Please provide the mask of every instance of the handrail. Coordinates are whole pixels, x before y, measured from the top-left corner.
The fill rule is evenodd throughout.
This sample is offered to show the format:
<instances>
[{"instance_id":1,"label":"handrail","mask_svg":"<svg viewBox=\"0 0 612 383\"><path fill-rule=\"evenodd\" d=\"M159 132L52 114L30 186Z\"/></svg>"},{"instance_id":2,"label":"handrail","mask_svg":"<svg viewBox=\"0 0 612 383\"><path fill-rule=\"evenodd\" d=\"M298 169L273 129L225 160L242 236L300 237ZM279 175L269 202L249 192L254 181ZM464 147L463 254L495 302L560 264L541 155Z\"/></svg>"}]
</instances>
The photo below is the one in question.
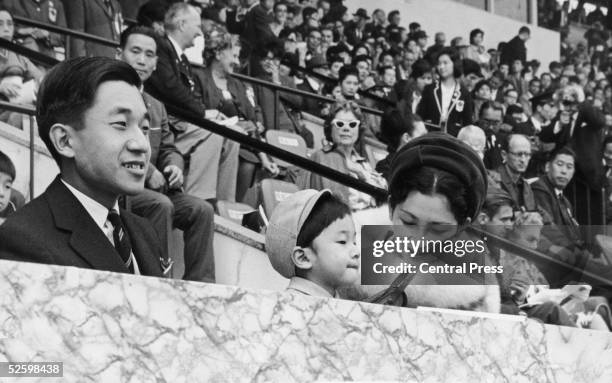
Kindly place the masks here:
<instances>
[{"instance_id":1,"label":"handrail","mask_svg":"<svg viewBox=\"0 0 612 383\"><path fill-rule=\"evenodd\" d=\"M491 233L481 228L473 226L469 226L466 230L475 235L482 238L486 238L487 245L505 250L514 253L523 258L529 261L537 263L546 262L570 271L576 270L575 266L535 250L523 247L509 240ZM612 281L605 278L592 272L584 270L580 270L582 276L581 281L597 286L601 286L612 287Z\"/></svg>"},{"instance_id":2,"label":"handrail","mask_svg":"<svg viewBox=\"0 0 612 383\"><path fill-rule=\"evenodd\" d=\"M112 47L118 47L119 43L116 41L108 39L95 35L66 28L51 24L45 23L40 22L19 16L13 16L14 21L22 24L40 28L53 32L79 38L88 41Z\"/></svg>"},{"instance_id":3,"label":"handrail","mask_svg":"<svg viewBox=\"0 0 612 383\"><path fill-rule=\"evenodd\" d=\"M24 105L11 103L3 101L0 101L0 110L8 110L8 111L20 113L29 115L34 116L36 115L36 111L34 108Z\"/></svg>"},{"instance_id":4,"label":"handrail","mask_svg":"<svg viewBox=\"0 0 612 383\"><path fill-rule=\"evenodd\" d=\"M112 47L119 47L118 41L111 40L94 35L57 26L52 24L44 23L18 16L14 16L13 19L22 24L36 27L48 30L52 32L63 34L82 39L88 41ZM286 92L298 94L304 97L308 97L334 103L334 99L312 93L297 90L290 88L278 89ZM335 81L335 80L299 66L295 66L294 69L300 70L312 76L316 76L326 81ZM392 106L390 101L364 91L359 90L359 94L379 102L384 102ZM368 113L376 115L382 115L383 111L363 106L361 109ZM250 77L245 76L242 80L249 81ZM45 60L46 55L40 54L42 57L40 60ZM195 63L190 63L194 66L202 66ZM39 63L38 59L31 58ZM48 65L43 61L41 63Z\"/></svg>"},{"instance_id":5,"label":"handrail","mask_svg":"<svg viewBox=\"0 0 612 383\"><path fill-rule=\"evenodd\" d=\"M30 49L14 43L10 41L0 38L0 47L5 48L18 54L28 57L32 61L41 65L49 67L56 65L59 61L56 59L39 52Z\"/></svg>"},{"instance_id":6,"label":"handrail","mask_svg":"<svg viewBox=\"0 0 612 383\"><path fill-rule=\"evenodd\" d=\"M233 73L232 76L237 79L247 82L263 86L274 90L311 98L326 102L334 103L338 101L332 98L288 87L252 77L236 73ZM368 107L360 105L360 109L365 112L376 115L383 115L382 111Z\"/></svg>"}]
</instances>

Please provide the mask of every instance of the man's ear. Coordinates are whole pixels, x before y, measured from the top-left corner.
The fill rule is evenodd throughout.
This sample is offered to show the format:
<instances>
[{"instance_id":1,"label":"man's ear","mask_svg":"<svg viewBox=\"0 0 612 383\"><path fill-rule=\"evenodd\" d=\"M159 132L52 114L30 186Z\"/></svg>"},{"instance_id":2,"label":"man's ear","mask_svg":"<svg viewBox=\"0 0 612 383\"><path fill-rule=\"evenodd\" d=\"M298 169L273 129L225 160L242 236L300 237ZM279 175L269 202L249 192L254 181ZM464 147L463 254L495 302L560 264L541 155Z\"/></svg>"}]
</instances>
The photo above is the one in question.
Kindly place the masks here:
<instances>
[{"instance_id":1,"label":"man's ear","mask_svg":"<svg viewBox=\"0 0 612 383\"><path fill-rule=\"evenodd\" d=\"M501 150L501 154L503 161L503 163L506 163L507 161L507 157L508 155L506 151L505 150Z\"/></svg>"},{"instance_id":2,"label":"man's ear","mask_svg":"<svg viewBox=\"0 0 612 383\"><path fill-rule=\"evenodd\" d=\"M407 133L403 133L400 139L401 141L401 145L404 145L411 141L412 137Z\"/></svg>"},{"instance_id":3,"label":"man's ear","mask_svg":"<svg viewBox=\"0 0 612 383\"><path fill-rule=\"evenodd\" d=\"M545 168L544 169L546 173L548 173L550 168L550 163L548 160L545 164Z\"/></svg>"},{"instance_id":4,"label":"man's ear","mask_svg":"<svg viewBox=\"0 0 612 383\"><path fill-rule=\"evenodd\" d=\"M479 213L476 220L479 225L484 225L488 223L489 221L489 219L486 213L480 212L482 213Z\"/></svg>"},{"instance_id":5,"label":"man's ear","mask_svg":"<svg viewBox=\"0 0 612 383\"><path fill-rule=\"evenodd\" d=\"M295 266L300 269L305 270L310 270L312 267L312 258L313 254L308 249L297 246L292 250L291 259Z\"/></svg>"},{"instance_id":6,"label":"man's ear","mask_svg":"<svg viewBox=\"0 0 612 383\"><path fill-rule=\"evenodd\" d=\"M122 49L118 47L116 50L115 57L115 59L120 60L121 60Z\"/></svg>"},{"instance_id":7,"label":"man's ear","mask_svg":"<svg viewBox=\"0 0 612 383\"><path fill-rule=\"evenodd\" d=\"M75 154L73 146L74 138L73 139L74 131L70 126L58 123L56 123L50 128L49 133L49 138L51 143L55 149L61 156L69 158L74 158Z\"/></svg>"}]
</instances>

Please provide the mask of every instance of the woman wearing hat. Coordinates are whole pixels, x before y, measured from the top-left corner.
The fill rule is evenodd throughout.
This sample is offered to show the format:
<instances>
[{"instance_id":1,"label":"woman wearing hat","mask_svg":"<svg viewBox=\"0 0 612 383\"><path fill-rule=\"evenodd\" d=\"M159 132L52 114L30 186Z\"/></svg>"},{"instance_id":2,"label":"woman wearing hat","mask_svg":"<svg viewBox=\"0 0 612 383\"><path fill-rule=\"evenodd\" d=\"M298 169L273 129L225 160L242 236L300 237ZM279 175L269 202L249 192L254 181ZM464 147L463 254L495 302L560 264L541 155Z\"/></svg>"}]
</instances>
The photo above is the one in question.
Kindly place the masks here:
<instances>
[{"instance_id":1,"label":"woman wearing hat","mask_svg":"<svg viewBox=\"0 0 612 383\"><path fill-rule=\"evenodd\" d=\"M404 226L404 235L417 239L452 240L471 239L463 230L476 219L484 202L487 190L486 173L482 160L470 147L455 138L443 133L428 133L409 142L398 151L392 162L389 180L389 208L392 224ZM494 273L485 277L486 284L458 285L448 285L436 284L436 280L427 275L417 274L404 291L406 295L407 306L423 306L493 312L499 312L500 301L498 285ZM455 274L451 277L460 279L464 276ZM444 257L452 257L446 253Z\"/></svg>"},{"instance_id":2,"label":"woman wearing hat","mask_svg":"<svg viewBox=\"0 0 612 383\"><path fill-rule=\"evenodd\" d=\"M473 102L468 90L460 83L459 79L462 74L462 65L459 55L454 48L444 48L439 52L436 62L436 68L439 78L435 83L430 85L425 88L421 101L417 108L417 112L425 122L433 125L437 125L441 131L456 136L461 127L472 124L473 110Z\"/></svg>"},{"instance_id":3,"label":"woman wearing hat","mask_svg":"<svg viewBox=\"0 0 612 383\"><path fill-rule=\"evenodd\" d=\"M360 179L375 186L384 188L387 184L380 175L373 171L367 160L358 153L355 146L363 133L362 123L363 117L359 107L354 101L336 103L331 109L331 113L325 121L324 132L329 145L314 153L311 158L314 161ZM352 210L364 209L376 206L376 201L369 195L347 187L322 176L301 170L296 183L302 189L314 189L318 190L329 189L338 194L348 203Z\"/></svg>"},{"instance_id":4,"label":"woman wearing hat","mask_svg":"<svg viewBox=\"0 0 612 383\"><path fill-rule=\"evenodd\" d=\"M255 112L257 104L254 92L251 88L247 89L243 83L231 76L235 67L239 66L240 45L237 39L231 35L215 29L206 34L204 57L207 67L199 76L202 87L203 103L216 109L228 117L239 117L238 126L251 136L262 139L261 134L265 131L262 115ZM253 184L256 170L261 167L273 176L279 175L279 169L275 163L271 161L265 153L253 151L249 149L241 148L240 153L240 163L237 182L236 199L240 201L249 187Z\"/></svg>"}]
</instances>

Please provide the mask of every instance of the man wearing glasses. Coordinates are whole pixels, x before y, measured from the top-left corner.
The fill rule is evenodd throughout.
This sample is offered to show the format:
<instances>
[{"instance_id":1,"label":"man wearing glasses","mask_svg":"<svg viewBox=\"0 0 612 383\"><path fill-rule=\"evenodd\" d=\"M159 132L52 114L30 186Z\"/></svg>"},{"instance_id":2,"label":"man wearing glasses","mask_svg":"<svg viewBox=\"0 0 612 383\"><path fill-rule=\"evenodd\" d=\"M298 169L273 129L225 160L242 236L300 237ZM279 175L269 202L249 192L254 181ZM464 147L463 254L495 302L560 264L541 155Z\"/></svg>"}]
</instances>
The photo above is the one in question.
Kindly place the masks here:
<instances>
[{"instance_id":1,"label":"man wearing glasses","mask_svg":"<svg viewBox=\"0 0 612 383\"><path fill-rule=\"evenodd\" d=\"M507 139L502 141L502 150L501 154L504 162L505 163L496 169L500 176L501 188L507 192L512 198L515 204L515 208L519 209L523 208L527 211L536 211L536 204L534 194L530 186L524 178L524 174L527 169L532 154L530 141L526 136L519 134L510 134Z\"/></svg>"}]
</instances>

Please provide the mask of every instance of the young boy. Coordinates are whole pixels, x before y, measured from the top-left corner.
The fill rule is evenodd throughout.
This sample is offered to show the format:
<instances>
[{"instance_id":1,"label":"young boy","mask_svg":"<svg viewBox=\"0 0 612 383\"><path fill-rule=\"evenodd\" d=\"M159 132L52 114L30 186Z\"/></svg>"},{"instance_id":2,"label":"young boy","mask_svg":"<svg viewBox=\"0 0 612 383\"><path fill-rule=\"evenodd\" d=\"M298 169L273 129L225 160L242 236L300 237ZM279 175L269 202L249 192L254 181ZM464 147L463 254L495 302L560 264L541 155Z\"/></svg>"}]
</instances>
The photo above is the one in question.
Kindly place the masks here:
<instances>
[{"instance_id":1,"label":"young boy","mask_svg":"<svg viewBox=\"0 0 612 383\"><path fill-rule=\"evenodd\" d=\"M15 166L7 155L0 151L0 225L2 224L8 215L13 213L16 209L14 204L11 201L12 184L16 175Z\"/></svg>"},{"instance_id":2,"label":"young boy","mask_svg":"<svg viewBox=\"0 0 612 383\"><path fill-rule=\"evenodd\" d=\"M358 284L360 263L359 259L360 255L356 243L356 234L350 208L328 190L318 191L309 189L297 192L278 204L271 217L266 234L266 249L272 265L279 273L290 280L288 290L308 295L324 297L338 297L337 289Z\"/></svg>"}]
</instances>

